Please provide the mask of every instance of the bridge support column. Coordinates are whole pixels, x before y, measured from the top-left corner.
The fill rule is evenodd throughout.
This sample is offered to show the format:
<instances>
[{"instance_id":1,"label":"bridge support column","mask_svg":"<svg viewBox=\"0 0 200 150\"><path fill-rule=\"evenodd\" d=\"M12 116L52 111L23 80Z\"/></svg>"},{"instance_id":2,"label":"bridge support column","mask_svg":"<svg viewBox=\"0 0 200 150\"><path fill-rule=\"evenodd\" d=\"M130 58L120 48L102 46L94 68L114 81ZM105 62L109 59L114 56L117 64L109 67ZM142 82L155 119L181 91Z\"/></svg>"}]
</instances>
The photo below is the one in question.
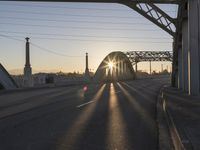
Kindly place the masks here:
<instances>
[{"instance_id":1,"label":"bridge support column","mask_svg":"<svg viewBox=\"0 0 200 150\"><path fill-rule=\"evenodd\" d=\"M183 53L181 54L183 54L182 59L183 77L183 90L184 92L188 92L188 67L189 63L188 65L188 48L189 50L188 45L188 21L186 18L184 21L183 19L182 26L182 49Z\"/></svg>"},{"instance_id":2,"label":"bridge support column","mask_svg":"<svg viewBox=\"0 0 200 150\"><path fill-rule=\"evenodd\" d=\"M188 1L189 7L188 11L189 27L189 58L189 94L194 95L199 95L200 91L200 63L199 53L200 49L200 38L199 40L200 34L200 29L199 25L200 21L200 9L199 11L200 4L199 0L190 0Z\"/></svg>"},{"instance_id":3,"label":"bridge support column","mask_svg":"<svg viewBox=\"0 0 200 150\"><path fill-rule=\"evenodd\" d=\"M178 51L178 88L182 90L183 88L183 60L182 62L183 58L182 53L182 48L179 48Z\"/></svg>"}]
</instances>

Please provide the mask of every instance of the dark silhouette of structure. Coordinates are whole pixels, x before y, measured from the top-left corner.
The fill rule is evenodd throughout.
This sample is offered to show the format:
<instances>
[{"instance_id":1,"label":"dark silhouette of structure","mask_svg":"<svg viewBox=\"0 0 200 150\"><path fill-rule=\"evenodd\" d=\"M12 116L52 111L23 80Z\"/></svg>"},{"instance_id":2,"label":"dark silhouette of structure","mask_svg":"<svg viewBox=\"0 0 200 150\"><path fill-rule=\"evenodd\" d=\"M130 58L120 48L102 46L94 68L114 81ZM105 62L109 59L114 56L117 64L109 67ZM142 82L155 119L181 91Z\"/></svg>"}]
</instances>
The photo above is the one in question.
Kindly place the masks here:
<instances>
[{"instance_id":1,"label":"dark silhouette of structure","mask_svg":"<svg viewBox=\"0 0 200 150\"><path fill-rule=\"evenodd\" d=\"M26 49L26 53L25 57L26 55L25 61L26 59L24 70L24 86L27 87L32 87L33 85L32 73L32 69L30 63L30 46L29 39L28 37L24 38L26 39L26 44L25 51Z\"/></svg>"}]
</instances>

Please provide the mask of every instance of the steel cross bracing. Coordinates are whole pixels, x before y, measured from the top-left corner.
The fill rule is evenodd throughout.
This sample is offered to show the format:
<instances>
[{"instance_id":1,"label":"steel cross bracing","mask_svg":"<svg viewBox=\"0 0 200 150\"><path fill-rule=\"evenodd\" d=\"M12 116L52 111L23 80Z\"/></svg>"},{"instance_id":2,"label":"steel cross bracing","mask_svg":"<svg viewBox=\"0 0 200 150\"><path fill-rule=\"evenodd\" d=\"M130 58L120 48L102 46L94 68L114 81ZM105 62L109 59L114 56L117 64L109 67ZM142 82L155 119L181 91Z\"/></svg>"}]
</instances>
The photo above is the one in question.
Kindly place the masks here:
<instances>
[{"instance_id":1,"label":"steel cross bracing","mask_svg":"<svg viewBox=\"0 0 200 150\"><path fill-rule=\"evenodd\" d=\"M159 7L152 3L135 3L131 2L133 3L129 3L126 5L133 9L146 18L161 28L167 32L172 36L174 37L176 33L176 25L177 19L171 17L162 10Z\"/></svg>"},{"instance_id":2,"label":"steel cross bracing","mask_svg":"<svg viewBox=\"0 0 200 150\"><path fill-rule=\"evenodd\" d=\"M124 52L131 62L133 66L134 65L139 62L150 61L168 61L172 62L173 56L173 52L171 51L132 51L128 52Z\"/></svg>"}]
</instances>

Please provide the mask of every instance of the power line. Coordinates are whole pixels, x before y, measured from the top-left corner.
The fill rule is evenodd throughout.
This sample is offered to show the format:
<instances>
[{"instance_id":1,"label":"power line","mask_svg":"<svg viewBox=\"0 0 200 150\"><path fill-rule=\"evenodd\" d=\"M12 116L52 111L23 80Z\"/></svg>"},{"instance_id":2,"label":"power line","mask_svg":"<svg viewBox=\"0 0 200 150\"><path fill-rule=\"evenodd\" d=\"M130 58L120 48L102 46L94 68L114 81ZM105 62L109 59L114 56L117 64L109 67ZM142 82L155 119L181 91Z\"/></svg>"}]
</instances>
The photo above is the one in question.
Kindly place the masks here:
<instances>
[{"instance_id":1,"label":"power line","mask_svg":"<svg viewBox=\"0 0 200 150\"><path fill-rule=\"evenodd\" d=\"M1 34L0 35L2 37L3 37L13 40L22 42L26 42L23 40L17 39L13 37L7 35Z\"/></svg>"},{"instance_id":2,"label":"power line","mask_svg":"<svg viewBox=\"0 0 200 150\"><path fill-rule=\"evenodd\" d=\"M154 31L154 32L159 30L153 29L141 29L125 28L111 28L95 27L82 27L66 26L60 26L50 25L46 25L30 24L14 23L4 23L6 22L2 23L2 21L0 24L9 25L25 26L37 27L52 28L63 28L67 29L65 28L75 29L79 29L94 30L116 30L121 31L119 30L124 31Z\"/></svg>"},{"instance_id":3,"label":"power line","mask_svg":"<svg viewBox=\"0 0 200 150\"><path fill-rule=\"evenodd\" d=\"M122 16L109 16L105 15L107 16L103 15L79 15L75 14L63 13L54 13L38 12L31 12L25 11L9 10L3 10L1 9L0 11L2 12L15 13L30 14L44 15L48 15L53 16L53 15L58 16L66 16L64 17L69 16L77 17L92 18L98 18L96 17L103 18L115 18L120 19L118 18L124 19L122 18L127 19L133 18L136 19L138 18L139 19L143 18L141 17L136 17L132 16L128 17Z\"/></svg>"},{"instance_id":4,"label":"power line","mask_svg":"<svg viewBox=\"0 0 200 150\"><path fill-rule=\"evenodd\" d=\"M60 53L58 53L54 51L48 49L40 46L31 42L30 43L31 45L40 49L41 50L54 54L59 56L70 57L84 57L82 56L72 56ZM3 37L13 40L22 42L26 42L23 40L22 40L6 35L0 34L1 37Z\"/></svg>"},{"instance_id":5,"label":"power line","mask_svg":"<svg viewBox=\"0 0 200 150\"><path fill-rule=\"evenodd\" d=\"M111 9L99 8L95 8L83 7L79 7L65 6L51 6L47 5L49 6L45 5L46 6L42 5L34 5L36 4L32 5L16 4L2 4L1 2L1 5L10 6L25 7L35 7L48 8L63 9L67 9L78 10L76 9L81 10L79 9L84 10L90 10L88 11L92 10L105 11L125 11L125 12L129 10L121 9L115 9L109 8Z\"/></svg>"},{"instance_id":6,"label":"power line","mask_svg":"<svg viewBox=\"0 0 200 150\"><path fill-rule=\"evenodd\" d=\"M0 30L0 32L7 33L21 34L26 35L39 35L50 36L54 36L69 37L82 37L97 38L104 38L108 39L106 38L111 39L109 38L114 39L161 39L160 37L135 37L119 36L103 36L87 35L79 35L63 34L58 33L52 34L54 33L40 33L42 32L38 33L27 32L11 31L4 31ZM172 38L162 37L162 39L171 39Z\"/></svg>"},{"instance_id":7,"label":"power line","mask_svg":"<svg viewBox=\"0 0 200 150\"><path fill-rule=\"evenodd\" d=\"M102 21L87 21L83 20L85 21L75 20L65 20L49 19L44 19L34 18L30 18L14 17L5 17L1 16L0 19L9 19L10 21L10 19L14 20L12 19L21 20L25 20L36 21L40 21L55 22L65 22L70 23L68 22L83 23L92 23L96 24L99 23L108 24L127 25L144 25L146 26L153 25L152 23L146 24L148 23L134 22L135 23L127 22L118 22Z\"/></svg>"},{"instance_id":8,"label":"power line","mask_svg":"<svg viewBox=\"0 0 200 150\"><path fill-rule=\"evenodd\" d=\"M106 42L111 43L109 42L113 43L111 42L117 43L115 42L120 43L118 42L123 43L173 43L171 42L166 42L152 41L121 41L117 40L119 41L115 40L117 41L111 40L91 40L83 39L79 39L65 38L66 39L62 38L48 38L44 37L46 38L40 37L30 37L34 39L38 39L42 40L40 39L49 40L57 40L72 41L82 41L97 42Z\"/></svg>"},{"instance_id":9,"label":"power line","mask_svg":"<svg viewBox=\"0 0 200 150\"><path fill-rule=\"evenodd\" d=\"M49 6L45 5L46 6L42 5L37 5L39 4L35 5L36 4L32 5L16 4L2 4L1 2L1 5L11 6L26 7L35 7L48 8L52 8L59 9L57 8L61 9L59 8L68 9L73 9L78 10L76 9L81 10L79 9L84 10L88 10L86 11L90 10L94 10L107 11L122 11L126 12L130 10L120 9L116 9L108 8L110 9L101 8L97 8L81 7L75 7L69 6L71 7L67 6L51 6L47 5ZM168 11L164 11L167 12L174 12L176 11L166 10Z\"/></svg>"},{"instance_id":10,"label":"power line","mask_svg":"<svg viewBox=\"0 0 200 150\"><path fill-rule=\"evenodd\" d=\"M30 43L32 46L44 51L47 52L51 53L55 55L66 57L74 57L72 58L79 57L84 57L82 56L74 56L68 55L61 53L56 52L52 50L50 50L46 48L40 46L31 42ZM6 35L2 34L0 34L0 36L10 39L22 42L26 42L23 40L22 40ZM69 40L76 40L77 42L77 39L66 39ZM150 42L153 43L162 43L160 42ZM144 43L144 41L138 41L136 42L140 42ZM85 40L83 41L88 41L89 40ZM121 41L117 41L115 42L119 42ZM84 40L80 40L82 41ZM90 39L89 41L91 41ZM111 42L110 40L109 42Z\"/></svg>"},{"instance_id":11,"label":"power line","mask_svg":"<svg viewBox=\"0 0 200 150\"><path fill-rule=\"evenodd\" d=\"M164 44L168 44L173 42L168 41L170 42L158 41L132 41L128 40L130 41L113 40L96 40L90 39L92 40L87 39L83 39L71 38L56 38L40 37L32 37L28 36L32 39L41 40L58 40L62 41L60 40L69 41L74 41L78 42L76 41L83 42L98 42L113 43L155 43L162 44L160 43ZM14 36L12 37L17 37L24 38L23 36Z\"/></svg>"},{"instance_id":12,"label":"power line","mask_svg":"<svg viewBox=\"0 0 200 150\"><path fill-rule=\"evenodd\" d=\"M30 43L31 45L37 48L46 52L48 52L59 56L68 57L85 57L83 56L73 56L60 53L58 53L54 51L48 49L40 46L31 42Z\"/></svg>"}]
</instances>

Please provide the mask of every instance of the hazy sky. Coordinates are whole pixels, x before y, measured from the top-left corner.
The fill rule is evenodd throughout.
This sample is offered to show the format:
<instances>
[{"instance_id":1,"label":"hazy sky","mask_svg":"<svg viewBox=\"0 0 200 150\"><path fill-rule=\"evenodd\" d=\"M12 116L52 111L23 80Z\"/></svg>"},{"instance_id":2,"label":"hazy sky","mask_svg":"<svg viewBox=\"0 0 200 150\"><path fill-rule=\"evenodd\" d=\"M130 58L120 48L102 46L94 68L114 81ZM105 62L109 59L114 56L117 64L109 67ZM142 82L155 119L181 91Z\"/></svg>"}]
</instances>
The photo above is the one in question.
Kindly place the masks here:
<instances>
[{"instance_id":1,"label":"hazy sky","mask_svg":"<svg viewBox=\"0 0 200 150\"><path fill-rule=\"evenodd\" d=\"M89 52L89 68L95 71L100 63L106 55L113 51L127 51L134 50L157 51L172 50L172 37L167 33L128 7L118 4L82 3L44 3L22 2L0 2L0 62L5 66L7 70L19 69L23 69L25 61L25 37L30 37L31 46L31 63L33 70L40 71L62 71L66 72L73 71L78 71L83 72L85 69L85 53ZM177 10L176 5L161 5L162 9L172 16L176 16ZM148 71L149 63L140 63L138 67L140 69ZM152 63L153 70L158 69L159 71L161 63ZM165 67L171 63L163 63ZM39 46L46 49L41 49L33 45ZM47 51L52 51L58 53L58 55L53 53Z\"/></svg>"}]
</instances>

